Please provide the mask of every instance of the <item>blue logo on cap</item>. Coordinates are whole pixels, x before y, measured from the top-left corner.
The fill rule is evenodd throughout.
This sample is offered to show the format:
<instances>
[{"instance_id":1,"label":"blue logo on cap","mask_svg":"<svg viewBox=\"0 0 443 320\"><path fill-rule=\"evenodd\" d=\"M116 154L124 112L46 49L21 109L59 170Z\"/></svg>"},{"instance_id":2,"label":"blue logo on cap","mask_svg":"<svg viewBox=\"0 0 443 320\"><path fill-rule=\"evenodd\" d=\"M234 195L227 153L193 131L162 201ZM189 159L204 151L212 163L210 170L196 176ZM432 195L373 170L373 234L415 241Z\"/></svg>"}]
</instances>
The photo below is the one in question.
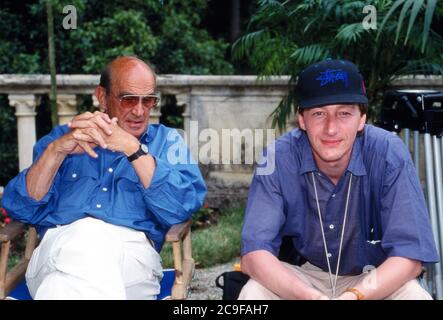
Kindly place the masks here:
<instances>
[{"instance_id":1,"label":"blue logo on cap","mask_svg":"<svg viewBox=\"0 0 443 320\"><path fill-rule=\"evenodd\" d=\"M327 69L326 71L322 72L320 72L320 76L315 79L319 81L320 81L320 87L322 87L328 84L334 83L338 81L343 81L345 85L346 89L348 86L348 73L339 69Z\"/></svg>"}]
</instances>

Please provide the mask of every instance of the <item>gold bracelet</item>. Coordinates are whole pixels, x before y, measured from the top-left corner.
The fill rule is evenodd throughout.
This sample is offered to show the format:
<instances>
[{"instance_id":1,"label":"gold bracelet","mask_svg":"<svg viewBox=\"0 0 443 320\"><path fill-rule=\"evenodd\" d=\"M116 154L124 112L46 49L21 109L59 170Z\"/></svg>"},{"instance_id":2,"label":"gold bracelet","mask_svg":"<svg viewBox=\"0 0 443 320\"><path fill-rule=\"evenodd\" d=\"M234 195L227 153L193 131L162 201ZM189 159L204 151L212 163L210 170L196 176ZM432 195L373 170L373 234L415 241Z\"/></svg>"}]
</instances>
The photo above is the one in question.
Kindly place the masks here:
<instances>
[{"instance_id":1,"label":"gold bracelet","mask_svg":"<svg viewBox=\"0 0 443 320\"><path fill-rule=\"evenodd\" d=\"M363 293L357 289L355 288L349 288L344 291L346 292L350 292L356 295L358 301L359 300L364 300L365 297Z\"/></svg>"}]
</instances>

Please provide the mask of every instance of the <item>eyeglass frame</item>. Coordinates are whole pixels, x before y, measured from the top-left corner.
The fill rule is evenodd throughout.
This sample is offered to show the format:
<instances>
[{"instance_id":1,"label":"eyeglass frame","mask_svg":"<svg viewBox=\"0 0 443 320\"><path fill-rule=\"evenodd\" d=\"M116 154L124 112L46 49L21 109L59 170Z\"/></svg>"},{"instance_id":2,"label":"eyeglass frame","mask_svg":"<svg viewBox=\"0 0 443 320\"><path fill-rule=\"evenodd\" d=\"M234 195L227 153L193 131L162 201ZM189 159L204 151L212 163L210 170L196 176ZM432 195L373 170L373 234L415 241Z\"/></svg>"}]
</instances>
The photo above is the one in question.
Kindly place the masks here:
<instances>
[{"instance_id":1,"label":"eyeglass frame","mask_svg":"<svg viewBox=\"0 0 443 320\"><path fill-rule=\"evenodd\" d=\"M143 98L148 97L156 98L156 101L152 107L147 108L141 103L142 106L146 109L152 109L156 107L159 103L160 102L160 98L159 94L154 92L155 93L145 94L147 95L130 94L126 94L120 95L118 96L113 94L115 98L119 101L120 105L122 104L122 99L126 97L138 97L139 99L137 103L137 104L130 108L136 107L134 106L138 105L141 102Z\"/></svg>"}]
</instances>

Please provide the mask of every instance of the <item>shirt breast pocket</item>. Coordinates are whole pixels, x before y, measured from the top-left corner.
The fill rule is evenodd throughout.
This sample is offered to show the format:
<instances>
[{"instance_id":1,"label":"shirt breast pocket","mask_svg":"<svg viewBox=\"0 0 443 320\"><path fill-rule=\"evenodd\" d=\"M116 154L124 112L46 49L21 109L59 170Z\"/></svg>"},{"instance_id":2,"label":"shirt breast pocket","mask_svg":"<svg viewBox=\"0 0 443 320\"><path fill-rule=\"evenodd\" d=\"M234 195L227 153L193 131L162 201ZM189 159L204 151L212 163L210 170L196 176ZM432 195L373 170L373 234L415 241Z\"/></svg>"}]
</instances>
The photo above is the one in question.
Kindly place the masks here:
<instances>
[{"instance_id":1,"label":"shirt breast pocket","mask_svg":"<svg viewBox=\"0 0 443 320\"><path fill-rule=\"evenodd\" d=\"M94 192L97 187L98 174L97 168L94 167L87 163L76 163L70 159L66 159L68 160L62 173L59 189L59 204L67 203L74 204L78 203L80 204L85 202Z\"/></svg>"},{"instance_id":2,"label":"shirt breast pocket","mask_svg":"<svg viewBox=\"0 0 443 320\"><path fill-rule=\"evenodd\" d=\"M383 249L381 244L381 240L366 240L366 241L364 245L364 252L366 259L367 263L365 264L370 265L377 267L386 259L386 255Z\"/></svg>"}]
</instances>

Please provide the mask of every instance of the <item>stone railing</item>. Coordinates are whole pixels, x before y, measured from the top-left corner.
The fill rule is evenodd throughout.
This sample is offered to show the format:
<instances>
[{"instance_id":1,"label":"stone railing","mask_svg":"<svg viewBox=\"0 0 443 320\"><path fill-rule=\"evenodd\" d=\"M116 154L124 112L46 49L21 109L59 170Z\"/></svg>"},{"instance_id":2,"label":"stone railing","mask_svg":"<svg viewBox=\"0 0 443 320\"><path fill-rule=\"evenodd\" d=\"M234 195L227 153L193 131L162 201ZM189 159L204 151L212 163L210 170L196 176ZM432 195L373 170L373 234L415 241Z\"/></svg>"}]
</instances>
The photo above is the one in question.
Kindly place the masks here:
<instances>
[{"instance_id":1,"label":"stone railing","mask_svg":"<svg viewBox=\"0 0 443 320\"><path fill-rule=\"evenodd\" d=\"M237 129L241 131L245 129L257 129L270 128L269 115L275 108L282 97L286 94L288 77L273 77L259 82L255 76L200 76L178 75L160 75L157 80L159 92L162 96L167 95L174 95L178 105L183 107L184 130L187 137L187 141L195 158L199 158L199 147L202 143L198 134L203 130L209 128L221 138L223 129ZM19 160L19 167L21 171L32 163L32 148L36 141L36 109L40 105L41 95L48 95L50 90L50 79L48 75L0 75L0 94L7 94L10 106L15 108L17 120ZM220 164L221 161L214 161L214 165L202 165L209 188L215 191L208 195L208 199L213 198L236 196L244 197L251 178L252 165L232 165L228 163ZM95 88L99 81L99 75L57 75L57 103L59 124L67 123L77 112L77 99L79 95L91 95L94 107L98 107L98 102L93 94ZM158 123L161 115L161 102L159 107L151 112L150 123ZM215 181L211 187L209 180ZM239 193L238 188L244 190ZM223 190L229 191L227 195Z\"/></svg>"},{"instance_id":2,"label":"stone railing","mask_svg":"<svg viewBox=\"0 0 443 320\"><path fill-rule=\"evenodd\" d=\"M208 201L213 205L218 206L226 200L236 200L245 198L251 178L253 163L241 164L216 158L223 153L223 130L238 130L243 133L247 130L261 130L271 127L269 116L287 92L288 76L274 77L260 81L254 76L200 76L178 75L159 75L158 80L158 89L162 95L174 95L178 106L183 106L184 130L194 158L207 165L202 165L209 188ZM7 94L10 106L15 108L17 120L19 160L20 171L32 163L32 148L36 141L36 131L35 118L41 95L50 94L50 79L48 75L0 75L0 94ZM67 123L77 112L77 96L82 95L92 95L94 107L98 107L98 103L93 94L95 88L99 81L99 75L57 75L57 102L59 123ZM406 77L393 82L392 88L427 89L443 90L443 79L439 77ZM200 154L199 150L206 140L200 134L205 129L210 129L207 133L215 135L220 143L215 145L221 150L207 157ZM259 135L253 135L253 146L263 146L270 142ZM158 123L161 115L161 102L159 107L151 113L150 123ZM228 148L245 150L251 142L244 142L237 140ZM261 148L254 148L254 155L261 153ZM227 139L231 139L228 134Z\"/></svg>"}]
</instances>

